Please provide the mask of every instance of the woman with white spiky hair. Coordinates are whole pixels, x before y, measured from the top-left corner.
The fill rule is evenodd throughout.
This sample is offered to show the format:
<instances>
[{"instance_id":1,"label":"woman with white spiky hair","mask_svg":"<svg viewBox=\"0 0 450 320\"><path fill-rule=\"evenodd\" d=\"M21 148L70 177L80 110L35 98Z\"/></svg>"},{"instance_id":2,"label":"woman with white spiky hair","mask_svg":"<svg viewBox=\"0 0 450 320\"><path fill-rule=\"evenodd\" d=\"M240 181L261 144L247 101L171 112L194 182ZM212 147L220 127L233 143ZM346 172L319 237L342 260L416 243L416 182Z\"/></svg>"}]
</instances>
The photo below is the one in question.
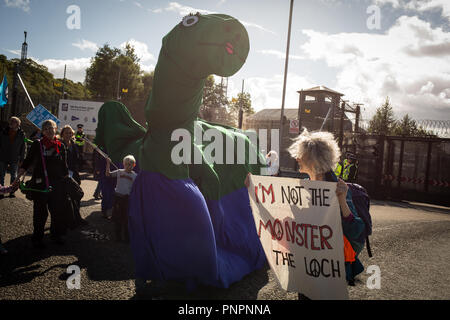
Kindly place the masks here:
<instances>
[{"instance_id":1,"label":"woman with white spiky hair","mask_svg":"<svg viewBox=\"0 0 450 320\"><path fill-rule=\"evenodd\" d=\"M338 161L341 153L332 133L326 132L309 132L305 129L294 141L288 150L290 154L297 162L299 166L299 172L308 174L310 180L337 182L336 193L339 202L342 225L344 236L344 250L346 270L346 277L349 284L354 286L354 277L361 272L365 269L357 258L364 245L364 241L361 241L360 236L365 226L362 220L359 216L353 203L351 194L346 183L334 174L333 169ZM299 292L299 299L303 299L307 298Z\"/></svg>"}]
</instances>

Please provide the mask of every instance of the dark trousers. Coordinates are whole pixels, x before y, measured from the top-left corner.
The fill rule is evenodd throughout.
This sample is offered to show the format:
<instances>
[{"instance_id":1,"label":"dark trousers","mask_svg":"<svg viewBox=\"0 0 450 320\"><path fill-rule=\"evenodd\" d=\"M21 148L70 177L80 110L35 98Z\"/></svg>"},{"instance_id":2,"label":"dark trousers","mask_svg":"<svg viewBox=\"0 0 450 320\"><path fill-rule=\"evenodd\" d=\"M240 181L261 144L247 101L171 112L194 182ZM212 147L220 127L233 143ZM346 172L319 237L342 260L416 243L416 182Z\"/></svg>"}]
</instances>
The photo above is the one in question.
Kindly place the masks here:
<instances>
[{"instance_id":1,"label":"dark trousers","mask_svg":"<svg viewBox=\"0 0 450 320\"><path fill-rule=\"evenodd\" d=\"M33 234L33 241L40 241L43 239L45 226L48 216L49 211L50 212L51 218L51 223L50 232L52 237L59 237L66 234L69 216L72 212L66 192L61 183L53 184L54 188L50 193L41 193L34 198L33 203L33 225L34 229Z\"/></svg>"},{"instance_id":2,"label":"dark trousers","mask_svg":"<svg viewBox=\"0 0 450 320\"><path fill-rule=\"evenodd\" d=\"M73 221L75 225L81 221L82 219L80 212L81 202L81 200L76 200L70 199L71 205L72 205L73 215ZM81 185L81 179L78 172L77 171L73 171L73 175L72 176L75 181L80 185Z\"/></svg>"},{"instance_id":3,"label":"dark trousers","mask_svg":"<svg viewBox=\"0 0 450 320\"><path fill-rule=\"evenodd\" d=\"M114 198L113 210L112 215L112 219L114 223L115 234L117 240L121 240L128 241L129 237L128 232L128 217L129 195L122 195L115 193Z\"/></svg>"}]
</instances>

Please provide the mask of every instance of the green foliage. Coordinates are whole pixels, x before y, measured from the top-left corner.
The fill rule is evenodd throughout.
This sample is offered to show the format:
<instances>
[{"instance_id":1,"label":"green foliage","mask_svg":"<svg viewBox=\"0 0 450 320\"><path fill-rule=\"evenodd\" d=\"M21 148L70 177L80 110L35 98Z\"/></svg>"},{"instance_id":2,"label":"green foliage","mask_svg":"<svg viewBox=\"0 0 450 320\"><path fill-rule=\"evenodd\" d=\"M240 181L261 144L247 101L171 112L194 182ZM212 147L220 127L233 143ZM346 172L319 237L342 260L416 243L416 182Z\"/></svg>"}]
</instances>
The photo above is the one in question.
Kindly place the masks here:
<instances>
[{"instance_id":1,"label":"green foliage","mask_svg":"<svg viewBox=\"0 0 450 320\"><path fill-rule=\"evenodd\" d=\"M371 120L370 119L369 125L368 132L374 134L387 135L391 135L396 125L396 121L394 117L394 113L388 97L387 97L385 102L382 106L377 109L375 114Z\"/></svg>"},{"instance_id":2,"label":"green foliage","mask_svg":"<svg viewBox=\"0 0 450 320\"><path fill-rule=\"evenodd\" d=\"M47 107L46 104L58 102L60 98L62 98L63 79L55 79L53 75L48 70L46 66L36 63L33 59L28 59L21 65L20 73L21 77L34 104L36 105L40 103ZM80 83L76 83L70 80L66 79L64 86L67 98L77 100L88 99L91 97L91 93ZM0 71L4 71L6 73L10 91L10 100L12 96L12 89L14 81L14 63L20 64L20 59L15 59L7 60L6 56L0 54ZM18 84L18 89L20 94L24 94L23 90L20 84Z\"/></svg>"},{"instance_id":3,"label":"green foliage","mask_svg":"<svg viewBox=\"0 0 450 320\"><path fill-rule=\"evenodd\" d=\"M117 81L119 74L119 68L115 61L116 59L121 53L120 49L112 48L106 43L104 46L98 49L95 56L91 60L91 66L86 71L86 76L85 83L87 88L93 92L94 97L100 100L109 100L115 98L117 94Z\"/></svg>"},{"instance_id":4,"label":"green foliage","mask_svg":"<svg viewBox=\"0 0 450 320\"><path fill-rule=\"evenodd\" d=\"M239 93L237 97L235 98L233 97L230 102L230 112L235 120L237 122L239 118L239 112L242 106L243 115L249 116L250 115L254 114L255 112L251 105L251 97L249 93L243 92L245 93Z\"/></svg>"},{"instance_id":5,"label":"green foliage","mask_svg":"<svg viewBox=\"0 0 450 320\"><path fill-rule=\"evenodd\" d=\"M394 113L388 97L387 96L385 103L376 110L376 113L370 121L369 124L368 132L373 134L405 136L418 137L433 136L435 134L428 132L422 128L417 125L416 121L411 118L406 114L400 121L396 121L394 117Z\"/></svg>"},{"instance_id":6,"label":"green foliage","mask_svg":"<svg viewBox=\"0 0 450 320\"><path fill-rule=\"evenodd\" d=\"M204 87L203 101L199 111L199 117L205 120L217 123L220 123L228 125L234 125L234 121L232 117L229 113L227 109L229 103L224 93L224 88L220 84L216 84L213 75L207 77Z\"/></svg>"},{"instance_id":7,"label":"green foliage","mask_svg":"<svg viewBox=\"0 0 450 320\"><path fill-rule=\"evenodd\" d=\"M86 72L86 87L91 91L96 99L105 101L114 100L119 100L125 104L136 120L142 124L145 123L144 107L152 87L153 79L153 72L149 73L142 73L140 69L139 59L135 53L134 47L127 43L124 49L112 48L107 44L97 50L96 56L92 58L91 65Z\"/></svg>"},{"instance_id":8,"label":"green foliage","mask_svg":"<svg viewBox=\"0 0 450 320\"><path fill-rule=\"evenodd\" d=\"M394 135L403 136L425 137L426 136L435 135L433 134L428 132L422 128L417 125L416 121L411 118L410 118L408 114L407 114L398 122L397 122L395 127L393 131Z\"/></svg>"}]
</instances>

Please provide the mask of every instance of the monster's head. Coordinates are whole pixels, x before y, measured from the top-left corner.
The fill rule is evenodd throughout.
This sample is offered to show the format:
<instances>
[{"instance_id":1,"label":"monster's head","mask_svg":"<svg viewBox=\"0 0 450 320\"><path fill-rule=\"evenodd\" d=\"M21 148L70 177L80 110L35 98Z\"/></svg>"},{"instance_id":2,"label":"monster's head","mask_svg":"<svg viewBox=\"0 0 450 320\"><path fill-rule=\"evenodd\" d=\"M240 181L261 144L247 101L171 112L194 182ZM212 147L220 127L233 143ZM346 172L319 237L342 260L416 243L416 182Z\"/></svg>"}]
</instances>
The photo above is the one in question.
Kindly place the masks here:
<instances>
[{"instance_id":1,"label":"monster's head","mask_svg":"<svg viewBox=\"0 0 450 320\"><path fill-rule=\"evenodd\" d=\"M222 14L216 14L202 15L198 13L184 17L180 23L175 27L164 38L161 52L187 74L194 78L203 78L211 74L227 77L232 75L238 71L245 62L249 51L249 40L247 32L243 25L237 20L230 16Z\"/></svg>"}]
</instances>

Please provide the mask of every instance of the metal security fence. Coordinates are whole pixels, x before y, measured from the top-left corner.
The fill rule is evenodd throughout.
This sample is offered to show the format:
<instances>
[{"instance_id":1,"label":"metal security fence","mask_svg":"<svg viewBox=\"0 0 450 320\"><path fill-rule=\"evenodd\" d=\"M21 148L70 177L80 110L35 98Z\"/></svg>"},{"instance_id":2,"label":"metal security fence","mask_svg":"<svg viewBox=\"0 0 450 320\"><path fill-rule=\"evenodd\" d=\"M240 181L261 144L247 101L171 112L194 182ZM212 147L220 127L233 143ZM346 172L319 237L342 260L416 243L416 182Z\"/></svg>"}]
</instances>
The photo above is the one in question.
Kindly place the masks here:
<instances>
[{"instance_id":1,"label":"metal security fence","mask_svg":"<svg viewBox=\"0 0 450 320\"><path fill-rule=\"evenodd\" d=\"M446 206L450 206L450 139L432 138L399 137L395 136L378 136L355 134L347 137L344 151L351 151L357 154L359 163L357 182L367 188L371 196L377 198L416 201L432 203Z\"/></svg>"}]
</instances>

